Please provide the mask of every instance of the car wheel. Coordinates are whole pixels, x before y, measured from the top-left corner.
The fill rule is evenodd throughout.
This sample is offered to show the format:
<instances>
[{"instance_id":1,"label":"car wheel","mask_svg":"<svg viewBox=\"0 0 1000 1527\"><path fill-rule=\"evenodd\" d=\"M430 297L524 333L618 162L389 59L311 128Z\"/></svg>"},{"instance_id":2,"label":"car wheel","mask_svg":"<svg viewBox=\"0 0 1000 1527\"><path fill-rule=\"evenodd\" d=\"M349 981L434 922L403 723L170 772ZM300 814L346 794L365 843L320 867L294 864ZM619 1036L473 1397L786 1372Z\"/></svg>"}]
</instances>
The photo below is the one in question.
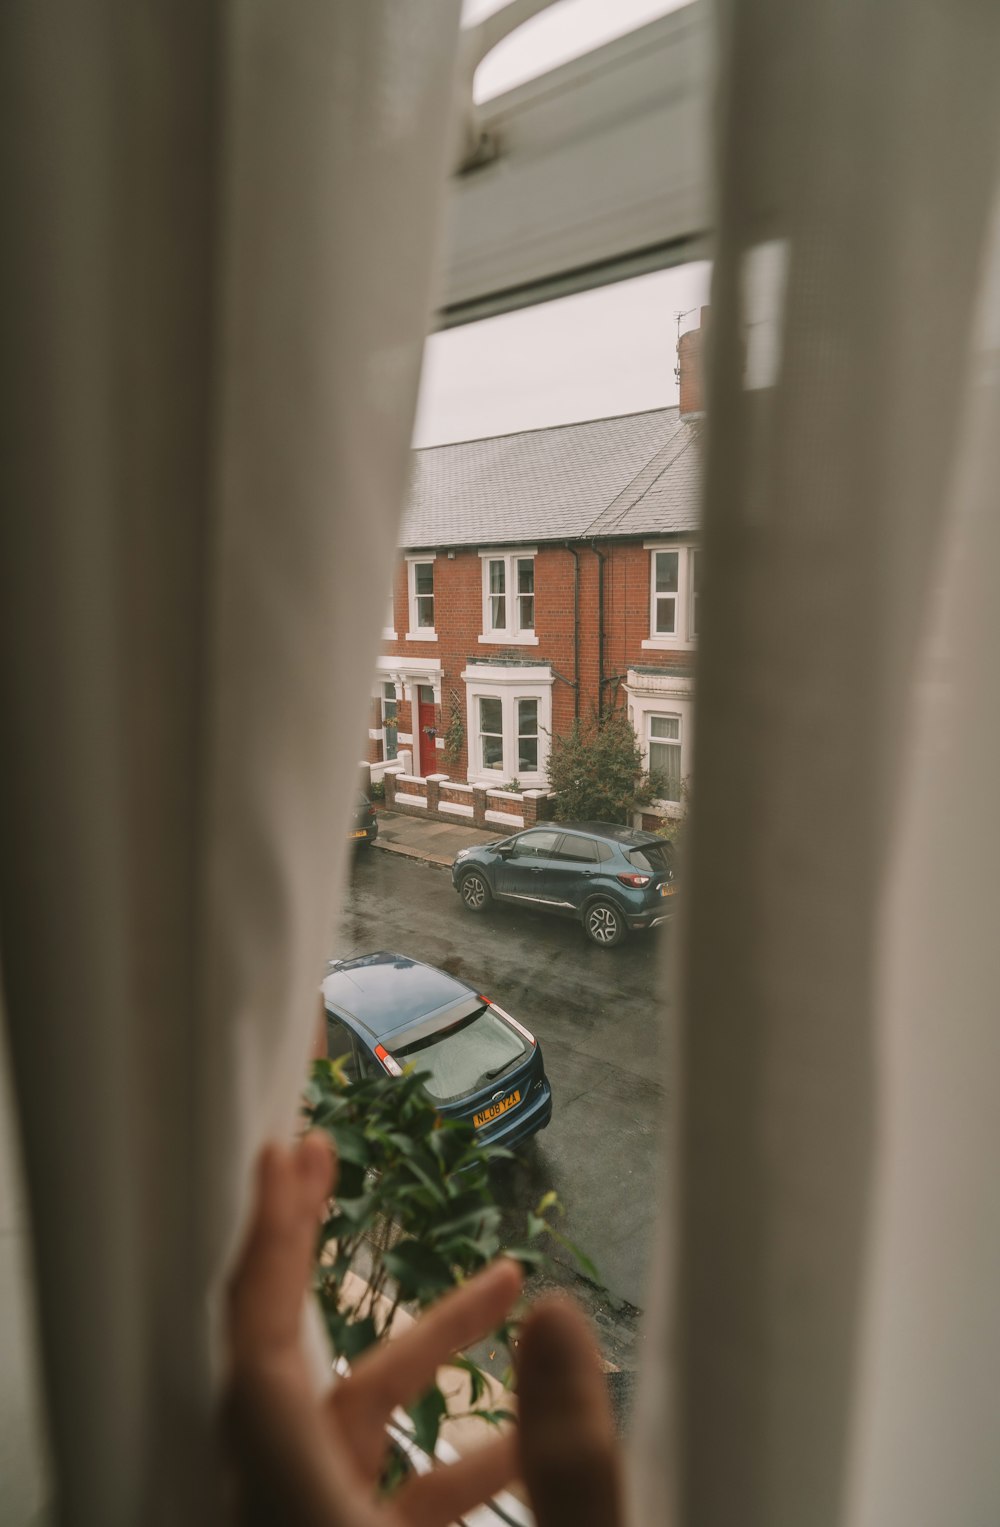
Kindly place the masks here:
<instances>
[{"instance_id":1,"label":"car wheel","mask_svg":"<svg viewBox=\"0 0 1000 1527\"><path fill-rule=\"evenodd\" d=\"M588 938L600 947L609 948L619 943L625 936L626 926L624 917L614 904L608 901L599 901L591 904L585 911L583 922L585 932Z\"/></svg>"},{"instance_id":2,"label":"car wheel","mask_svg":"<svg viewBox=\"0 0 1000 1527\"><path fill-rule=\"evenodd\" d=\"M463 903L468 910L475 912L481 912L485 910L491 899L491 893L485 878L476 871L465 874L461 881L460 892Z\"/></svg>"}]
</instances>

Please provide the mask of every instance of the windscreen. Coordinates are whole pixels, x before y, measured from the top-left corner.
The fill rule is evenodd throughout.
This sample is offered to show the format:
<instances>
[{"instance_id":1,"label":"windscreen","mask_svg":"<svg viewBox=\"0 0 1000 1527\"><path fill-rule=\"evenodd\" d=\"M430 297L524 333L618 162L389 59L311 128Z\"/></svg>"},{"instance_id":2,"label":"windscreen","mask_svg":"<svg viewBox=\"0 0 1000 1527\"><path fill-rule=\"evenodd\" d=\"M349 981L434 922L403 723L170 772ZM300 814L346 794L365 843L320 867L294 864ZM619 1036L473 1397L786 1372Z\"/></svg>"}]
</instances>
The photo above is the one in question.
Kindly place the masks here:
<instances>
[{"instance_id":1,"label":"windscreen","mask_svg":"<svg viewBox=\"0 0 1000 1527\"><path fill-rule=\"evenodd\" d=\"M655 872L662 872L672 869L674 858L672 844L665 842L645 844L640 848L633 848L628 850L629 861L638 868Z\"/></svg>"},{"instance_id":2,"label":"windscreen","mask_svg":"<svg viewBox=\"0 0 1000 1527\"><path fill-rule=\"evenodd\" d=\"M426 1072L425 1085L430 1096L438 1103L452 1102L470 1094L503 1075L523 1059L529 1047L514 1030L487 1007L448 1028L409 1045L392 1049L393 1056L400 1065L413 1064L418 1072Z\"/></svg>"}]
</instances>

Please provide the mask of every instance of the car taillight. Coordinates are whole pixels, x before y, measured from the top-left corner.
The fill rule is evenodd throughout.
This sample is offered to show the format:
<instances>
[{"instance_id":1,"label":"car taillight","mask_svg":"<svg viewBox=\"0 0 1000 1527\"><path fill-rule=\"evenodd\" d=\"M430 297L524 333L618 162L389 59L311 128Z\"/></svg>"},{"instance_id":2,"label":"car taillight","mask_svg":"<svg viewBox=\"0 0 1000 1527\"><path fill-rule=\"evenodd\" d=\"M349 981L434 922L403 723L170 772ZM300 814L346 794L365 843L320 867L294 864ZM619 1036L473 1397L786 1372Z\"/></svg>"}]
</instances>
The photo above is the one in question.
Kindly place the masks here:
<instances>
[{"instance_id":1,"label":"car taillight","mask_svg":"<svg viewBox=\"0 0 1000 1527\"><path fill-rule=\"evenodd\" d=\"M535 1046L537 1042L534 1035L502 1008L486 996L478 993L478 999L494 1010L531 1044Z\"/></svg>"},{"instance_id":2,"label":"car taillight","mask_svg":"<svg viewBox=\"0 0 1000 1527\"><path fill-rule=\"evenodd\" d=\"M650 883L651 876L634 873L624 873L616 875L617 880L624 885L633 888L642 888Z\"/></svg>"},{"instance_id":3,"label":"car taillight","mask_svg":"<svg viewBox=\"0 0 1000 1527\"><path fill-rule=\"evenodd\" d=\"M397 1077L403 1074L402 1069L382 1044L376 1044L374 1053L389 1074Z\"/></svg>"}]
</instances>

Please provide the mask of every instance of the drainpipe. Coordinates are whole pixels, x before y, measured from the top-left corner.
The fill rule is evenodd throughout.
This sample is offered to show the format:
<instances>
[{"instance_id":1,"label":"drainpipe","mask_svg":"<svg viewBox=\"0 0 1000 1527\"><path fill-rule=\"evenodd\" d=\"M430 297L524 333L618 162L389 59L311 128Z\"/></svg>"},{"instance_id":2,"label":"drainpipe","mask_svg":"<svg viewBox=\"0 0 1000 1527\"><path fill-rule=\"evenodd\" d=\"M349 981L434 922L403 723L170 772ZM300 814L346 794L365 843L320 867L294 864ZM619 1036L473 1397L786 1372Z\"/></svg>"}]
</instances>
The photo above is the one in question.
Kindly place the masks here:
<instances>
[{"instance_id":1,"label":"drainpipe","mask_svg":"<svg viewBox=\"0 0 1000 1527\"><path fill-rule=\"evenodd\" d=\"M579 552L567 542L565 548L574 558L574 572L574 719L579 721L580 707L580 682L579 627L579 591L580 573Z\"/></svg>"},{"instance_id":2,"label":"drainpipe","mask_svg":"<svg viewBox=\"0 0 1000 1527\"><path fill-rule=\"evenodd\" d=\"M592 540L590 548L598 560L598 707L597 714L599 723L603 719L604 697L604 566L607 559L597 548L596 543Z\"/></svg>"}]
</instances>

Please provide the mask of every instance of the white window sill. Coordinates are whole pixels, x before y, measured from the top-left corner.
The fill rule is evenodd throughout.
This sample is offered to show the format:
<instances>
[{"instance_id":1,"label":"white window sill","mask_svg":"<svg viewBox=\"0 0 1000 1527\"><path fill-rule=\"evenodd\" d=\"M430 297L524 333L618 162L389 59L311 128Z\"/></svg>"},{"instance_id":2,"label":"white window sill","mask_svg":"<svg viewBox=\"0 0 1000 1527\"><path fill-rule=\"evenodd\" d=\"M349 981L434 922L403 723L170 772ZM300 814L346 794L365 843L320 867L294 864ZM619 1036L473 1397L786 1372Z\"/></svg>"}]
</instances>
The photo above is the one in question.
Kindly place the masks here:
<instances>
[{"instance_id":1,"label":"white window sill","mask_svg":"<svg viewBox=\"0 0 1000 1527\"><path fill-rule=\"evenodd\" d=\"M435 642L439 639L436 631L425 628L415 632L411 631L406 632L405 640L410 641L422 641Z\"/></svg>"},{"instance_id":2,"label":"white window sill","mask_svg":"<svg viewBox=\"0 0 1000 1527\"><path fill-rule=\"evenodd\" d=\"M497 631L492 633L478 635L479 644L498 646L520 645L529 646L539 644L539 639L533 634L517 634Z\"/></svg>"},{"instance_id":3,"label":"white window sill","mask_svg":"<svg viewBox=\"0 0 1000 1527\"><path fill-rule=\"evenodd\" d=\"M398 638L396 631L384 627L381 634L383 640L397 640Z\"/></svg>"},{"instance_id":4,"label":"white window sill","mask_svg":"<svg viewBox=\"0 0 1000 1527\"><path fill-rule=\"evenodd\" d=\"M697 643L693 640L686 640L673 636L644 639L641 644L643 650L666 651L692 651L696 649Z\"/></svg>"}]
</instances>

